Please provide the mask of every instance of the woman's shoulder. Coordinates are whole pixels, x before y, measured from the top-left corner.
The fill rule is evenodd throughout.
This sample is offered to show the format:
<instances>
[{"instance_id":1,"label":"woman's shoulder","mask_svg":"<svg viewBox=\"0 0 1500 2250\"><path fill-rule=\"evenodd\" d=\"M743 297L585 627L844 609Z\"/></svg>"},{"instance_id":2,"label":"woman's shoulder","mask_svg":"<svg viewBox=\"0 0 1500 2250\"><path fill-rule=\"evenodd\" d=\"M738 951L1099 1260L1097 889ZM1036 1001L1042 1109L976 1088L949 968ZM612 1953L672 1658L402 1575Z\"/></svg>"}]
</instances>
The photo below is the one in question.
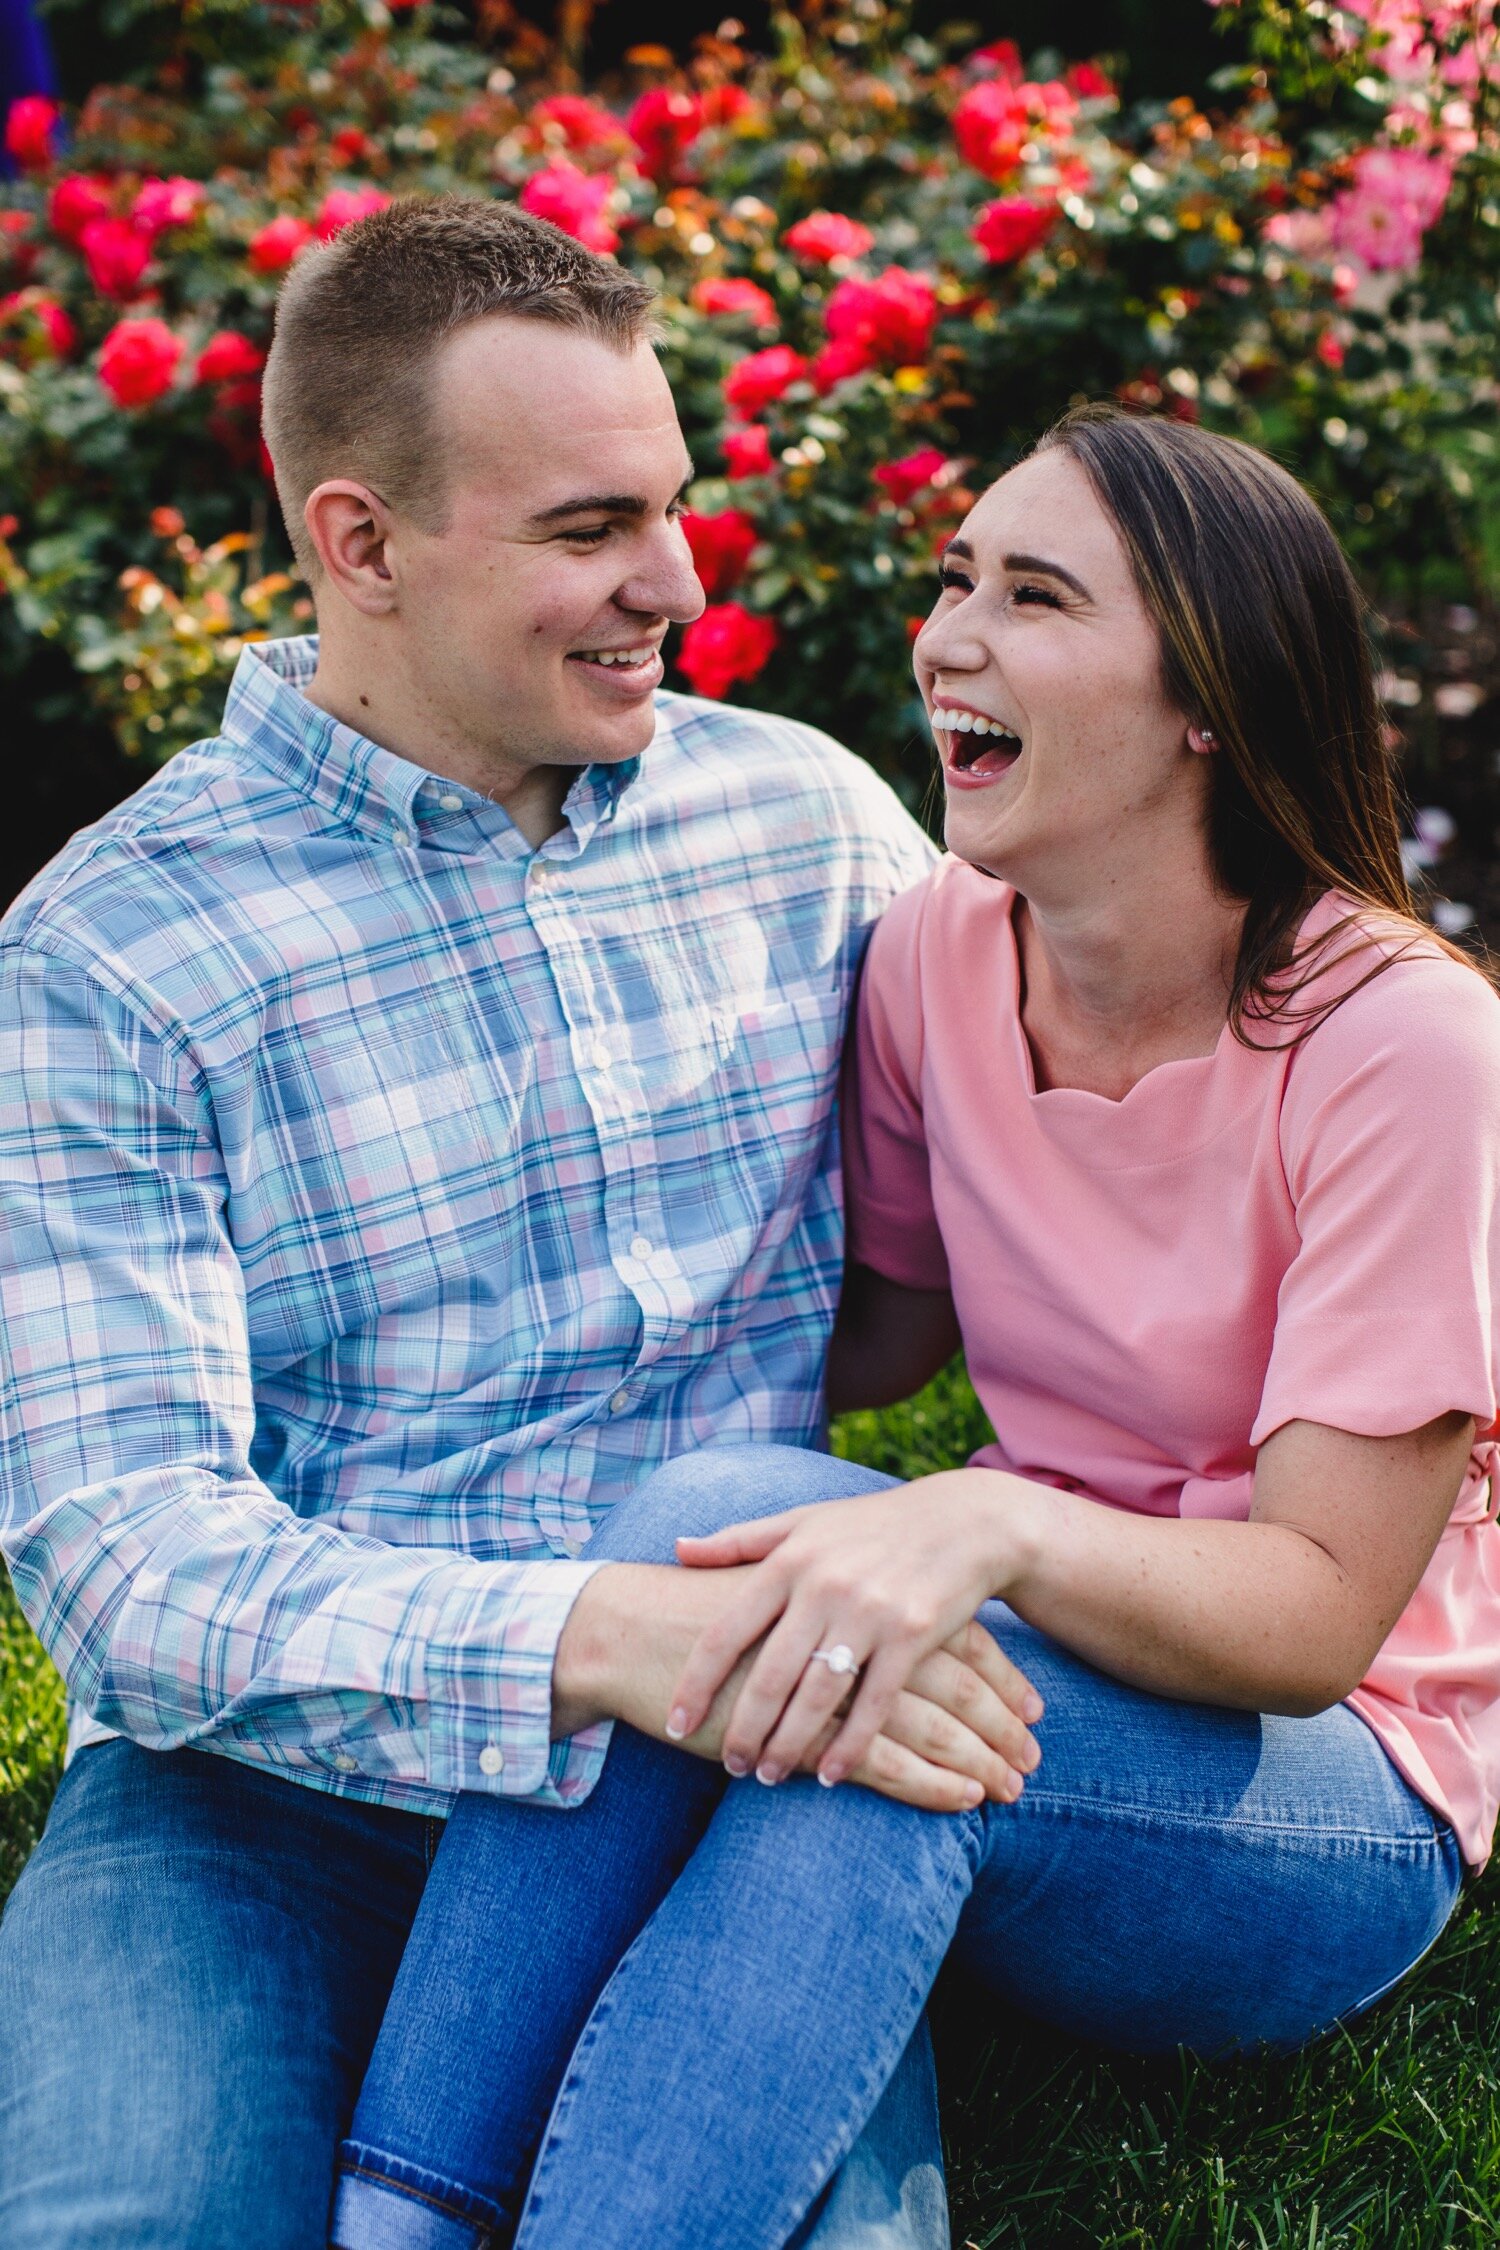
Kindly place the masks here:
<instances>
[{"instance_id":1,"label":"woman's shoulder","mask_svg":"<svg viewBox=\"0 0 1500 2250\"><path fill-rule=\"evenodd\" d=\"M899 962L915 966L920 955L972 934L977 924L987 925L1003 935L1009 931L1014 892L1011 886L993 878L951 854L944 854L930 871L889 905L876 928L872 953L875 963L893 967Z\"/></svg>"}]
</instances>

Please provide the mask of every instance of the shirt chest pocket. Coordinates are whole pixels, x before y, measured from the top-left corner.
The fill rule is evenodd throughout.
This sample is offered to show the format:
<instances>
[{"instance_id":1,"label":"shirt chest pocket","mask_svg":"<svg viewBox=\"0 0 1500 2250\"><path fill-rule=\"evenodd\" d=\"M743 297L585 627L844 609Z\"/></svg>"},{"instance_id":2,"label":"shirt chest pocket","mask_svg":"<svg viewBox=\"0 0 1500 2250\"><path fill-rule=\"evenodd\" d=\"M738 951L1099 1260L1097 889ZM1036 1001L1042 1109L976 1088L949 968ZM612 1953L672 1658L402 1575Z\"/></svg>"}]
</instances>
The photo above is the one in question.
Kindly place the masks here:
<instances>
[{"instance_id":1,"label":"shirt chest pocket","mask_svg":"<svg viewBox=\"0 0 1500 2250\"><path fill-rule=\"evenodd\" d=\"M797 1205L826 1147L837 1082L845 1013L845 995L835 987L804 984L739 1015L727 1029L723 1055L712 1082L723 1134L738 1176L761 1214Z\"/></svg>"}]
</instances>

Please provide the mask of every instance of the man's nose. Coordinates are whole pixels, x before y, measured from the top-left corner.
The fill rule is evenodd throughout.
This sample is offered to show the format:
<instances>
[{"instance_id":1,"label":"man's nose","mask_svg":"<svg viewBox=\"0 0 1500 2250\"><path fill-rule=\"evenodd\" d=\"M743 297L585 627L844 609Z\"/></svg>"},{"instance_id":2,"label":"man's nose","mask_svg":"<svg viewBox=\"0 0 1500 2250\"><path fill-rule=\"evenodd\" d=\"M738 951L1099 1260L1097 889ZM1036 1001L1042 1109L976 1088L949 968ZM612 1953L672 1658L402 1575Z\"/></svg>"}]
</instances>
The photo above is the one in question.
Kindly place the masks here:
<instances>
[{"instance_id":1,"label":"man's nose","mask_svg":"<svg viewBox=\"0 0 1500 2250\"><path fill-rule=\"evenodd\" d=\"M662 526L660 534L652 540L649 554L639 556L639 566L615 596L618 605L644 615L663 616L673 623L686 624L701 616L707 599L692 560L686 537L675 521Z\"/></svg>"}]
</instances>

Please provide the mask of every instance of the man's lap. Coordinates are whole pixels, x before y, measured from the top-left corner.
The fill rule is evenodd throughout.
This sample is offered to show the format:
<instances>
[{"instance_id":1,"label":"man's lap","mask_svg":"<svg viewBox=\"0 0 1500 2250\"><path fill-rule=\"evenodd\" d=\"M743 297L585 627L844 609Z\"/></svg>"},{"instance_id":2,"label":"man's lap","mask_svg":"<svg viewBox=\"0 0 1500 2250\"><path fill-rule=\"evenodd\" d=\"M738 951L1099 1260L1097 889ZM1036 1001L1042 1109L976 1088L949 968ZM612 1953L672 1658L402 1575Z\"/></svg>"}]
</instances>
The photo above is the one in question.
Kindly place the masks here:
<instances>
[{"instance_id":1,"label":"man's lap","mask_svg":"<svg viewBox=\"0 0 1500 2250\"><path fill-rule=\"evenodd\" d=\"M45 1835L11 1899L0 1933L0 2239L12 2250L228 2250L253 2241L259 2250L323 2250L335 2148L349 2118L435 1843L437 1823L336 1798L202 1752L154 1754L120 1740L83 1750L65 1775Z\"/></svg>"}]
</instances>

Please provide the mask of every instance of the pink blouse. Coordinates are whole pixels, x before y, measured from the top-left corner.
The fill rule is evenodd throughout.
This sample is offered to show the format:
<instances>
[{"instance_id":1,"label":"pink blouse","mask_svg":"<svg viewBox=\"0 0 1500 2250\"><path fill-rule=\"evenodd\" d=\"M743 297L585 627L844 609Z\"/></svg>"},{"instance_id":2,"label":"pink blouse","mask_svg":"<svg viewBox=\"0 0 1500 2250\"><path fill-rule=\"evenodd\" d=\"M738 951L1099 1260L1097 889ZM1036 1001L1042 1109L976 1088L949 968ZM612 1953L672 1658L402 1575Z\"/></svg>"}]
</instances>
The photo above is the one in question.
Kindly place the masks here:
<instances>
[{"instance_id":1,"label":"pink blouse","mask_svg":"<svg viewBox=\"0 0 1500 2250\"><path fill-rule=\"evenodd\" d=\"M1011 889L950 858L888 910L872 942L861 998L845 1138L851 1254L911 1288L952 1287L972 1378L997 1437L974 1460L1149 1515L1249 1517L1257 1446L1294 1418L1374 1436L1404 1433L1452 1409L1494 1422L1500 1245L1500 1002L1480 977L1431 946L1394 961L1291 1048L1244 1047L1226 1027L1213 1054L1157 1066L1118 1101L1076 1088L1037 1090L1023 1024ZM1489 1512L1496 1444L1481 1438L1424 1579L1350 1702L1416 1791L1451 1822L1471 1864L1488 1857L1500 1798L1500 1541ZM1317 997L1355 984L1370 962L1362 960L1318 978ZM1330 894L1307 919L1304 941L1349 910Z\"/></svg>"}]
</instances>

